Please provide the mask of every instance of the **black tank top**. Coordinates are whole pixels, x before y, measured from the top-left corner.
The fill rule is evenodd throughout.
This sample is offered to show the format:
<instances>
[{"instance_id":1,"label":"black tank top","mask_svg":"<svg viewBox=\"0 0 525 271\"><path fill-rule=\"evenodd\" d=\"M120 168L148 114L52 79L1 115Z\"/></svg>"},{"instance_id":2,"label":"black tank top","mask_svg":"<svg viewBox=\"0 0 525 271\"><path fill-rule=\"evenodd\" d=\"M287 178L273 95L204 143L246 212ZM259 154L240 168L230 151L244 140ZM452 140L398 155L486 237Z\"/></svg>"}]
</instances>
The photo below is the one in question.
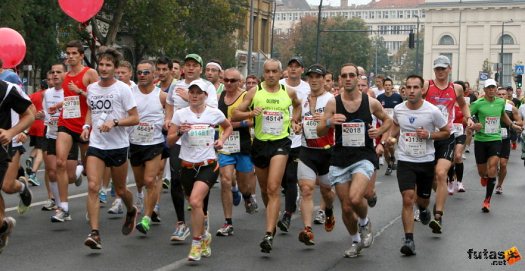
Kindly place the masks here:
<instances>
[{"instance_id":1,"label":"black tank top","mask_svg":"<svg viewBox=\"0 0 525 271\"><path fill-rule=\"evenodd\" d=\"M373 140L368 135L368 131L369 127L372 123L372 116L370 110L368 95L363 93L362 96L362 100L359 108L354 112L347 112L342 101L341 95L336 96L336 113L345 115L346 119L346 122L365 122L365 146L361 147L351 147L342 145L342 125L336 125L335 130L335 144L331 158L331 165L339 167L347 167L362 160L369 160L378 169L378 159L374 149Z\"/></svg>"},{"instance_id":2,"label":"black tank top","mask_svg":"<svg viewBox=\"0 0 525 271\"><path fill-rule=\"evenodd\" d=\"M240 141L240 153L246 154L250 154L251 150L251 137L249 127L239 127L232 130L239 131ZM224 90L220 95L218 102L218 109L222 111L226 118L230 119L231 117L228 112L233 110L228 110L232 106L238 106L240 98L241 100L244 96L243 94L239 95L235 101L228 106L225 102L225 97L226 93Z\"/></svg>"}]
</instances>

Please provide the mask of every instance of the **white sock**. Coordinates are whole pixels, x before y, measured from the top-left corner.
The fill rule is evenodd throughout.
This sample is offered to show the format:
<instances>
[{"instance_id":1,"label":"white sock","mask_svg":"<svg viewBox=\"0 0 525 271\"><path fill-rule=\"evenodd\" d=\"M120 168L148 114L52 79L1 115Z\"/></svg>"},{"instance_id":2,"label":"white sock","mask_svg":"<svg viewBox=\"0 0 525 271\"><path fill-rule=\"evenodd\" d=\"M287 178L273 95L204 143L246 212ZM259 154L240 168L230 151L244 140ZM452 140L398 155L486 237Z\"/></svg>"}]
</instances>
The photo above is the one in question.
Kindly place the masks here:
<instances>
[{"instance_id":1,"label":"white sock","mask_svg":"<svg viewBox=\"0 0 525 271\"><path fill-rule=\"evenodd\" d=\"M49 183L51 192L55 200L56 205L59 206L60 206L61 200L60 202L60 197L58 188L58 184L55 180L55 182L50 181Z\"/></svg>"},{"instance_id":2,"label":"white sock","mask_svg":"<svg viewBox=\"0 0 525 271\"><path fill-rule=\"evenodd\" d=\"M238 185L232 186L232 189L230 189L234 192L238 192L239 190L238 189Z\"/></svg>"},{"instance_id":3,"label":"white sock","mask_svg":"<svg viewBox=\"0 0 525 271\"><path fill-rule=\"evenodd\" d=\"M77 180L80 176L81 178L81 175L84 169L83 165L77 165L76 168L76 178Z\"/></svg>"},{"instance_id":4,"label":"white sock","mask_svg":"<svg viewBox=\"0 0 525 271\"><path fill-rule=\"evenodd\" d=\"M171 180L171 175L170 160L168 157L166 160L164 171L164 178L170 180Z\"/></svg>"},{"instance_id":5,"label":"white sock","mask_svg":"<svg viewBox=\"0 0 525 271\"><path fill-rule=\"evenodd\" d=\"M107 194L109 190L108 187L106 187L102 186L101 189L103 192Z\"/></svg>"},{"instance_id":6,"label":"white sock","mask_svg":"<svg viewBox=\"0 0 525 271\"><path fill-rule=\"evenodd\" d=\"M65 212L68 212L68 202L61 202L60 204L60 208Z\"/></svg>"},{"instance_id":7,"label":"white sock","mask_svg":"<svg viewBox=\"0 0 525 271\"><path fill-rule=\"evenodd\" d=\"M369 221L368 217L367 217L364 219L359 218L359 225L361 226L365 226L367 225Z\"/></svg>"},{"instance_id":8,"label":"white sock","mask_svg":"<svg viewBox=\"0 0 525 271\"><path fill-rule=\"evenodd\" d=\"M361 242L361 238L359 234L359 233L354 234L356 235L351 235L352 241L352 242L356 243L355 242L359 243Z\"/></svg>"},{"instance_id":9,"label":"white sock","mask_svg":"<svg viewBox=\"0 0 525 271\"><path fill-rule=\"evenodd\" d=\"M24 191L25 187L26 187L24 182L20 182L21 186L21 188L19 192L20 193L22 193Z\"/></svg>"},{"instance_id":10,"label":"white sock","mask_svg":"<svg viewBox=\"0 0 525 271\"><path fill-rule=\"evenodd\" d=\"M139 192L137 192L137 197L143 199L144 197L143 191Z\"/></svg>"}]
</instances>

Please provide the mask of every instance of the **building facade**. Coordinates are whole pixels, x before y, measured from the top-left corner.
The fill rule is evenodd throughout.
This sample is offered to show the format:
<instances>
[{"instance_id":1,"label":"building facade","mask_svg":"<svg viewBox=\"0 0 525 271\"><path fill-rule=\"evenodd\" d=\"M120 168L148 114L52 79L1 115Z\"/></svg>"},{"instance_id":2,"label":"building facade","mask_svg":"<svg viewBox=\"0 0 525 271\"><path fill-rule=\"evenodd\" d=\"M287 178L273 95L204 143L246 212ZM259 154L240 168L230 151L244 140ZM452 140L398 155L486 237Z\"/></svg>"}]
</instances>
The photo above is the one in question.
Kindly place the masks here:
<instances>
[{"instance_id":1,"label":"building facade","mask_svg":"<svg viewBox=\"0 0 525 271\"><path fill-rule=\"evenodd\" d=\"M427 0L421 7L426 15L425 22L423 76L427 78L432 78L433 74L431 63L438 55L446 55L451 59L452 67L451 80L465 80L470 82L473 88L481 89L483 80L479 80L483 65L487 61L491 70L489 76L494 79L498 69L503 72L503 77L498 78L502 86L514 86L513 78L515 65L522 64L525 59L525 48L523 48L525 33L524 17L525 11L525 1L516 0L483 1L467 0Z\"/></svg>"}]
</instances>

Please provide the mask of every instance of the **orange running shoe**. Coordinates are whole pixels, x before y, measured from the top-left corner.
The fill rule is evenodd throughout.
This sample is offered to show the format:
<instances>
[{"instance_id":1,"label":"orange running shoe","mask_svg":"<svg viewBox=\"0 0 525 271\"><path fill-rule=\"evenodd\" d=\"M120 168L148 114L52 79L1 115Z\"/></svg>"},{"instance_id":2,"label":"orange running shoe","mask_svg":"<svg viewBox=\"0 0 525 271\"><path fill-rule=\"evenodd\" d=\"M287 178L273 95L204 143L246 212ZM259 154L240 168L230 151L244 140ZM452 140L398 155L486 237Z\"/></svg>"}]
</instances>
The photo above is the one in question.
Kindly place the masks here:
<instances>
[{"instance_id":1,"label":"orange running shoe","mask_svg":"<svg viewBox=\"0 0 525 271\"><path fill-rule=\"evenodd\" d=\"M490 200L488 199L486 199L483 201L482 212L486 213L490 212Z\"/></svg>"}]
</instances>

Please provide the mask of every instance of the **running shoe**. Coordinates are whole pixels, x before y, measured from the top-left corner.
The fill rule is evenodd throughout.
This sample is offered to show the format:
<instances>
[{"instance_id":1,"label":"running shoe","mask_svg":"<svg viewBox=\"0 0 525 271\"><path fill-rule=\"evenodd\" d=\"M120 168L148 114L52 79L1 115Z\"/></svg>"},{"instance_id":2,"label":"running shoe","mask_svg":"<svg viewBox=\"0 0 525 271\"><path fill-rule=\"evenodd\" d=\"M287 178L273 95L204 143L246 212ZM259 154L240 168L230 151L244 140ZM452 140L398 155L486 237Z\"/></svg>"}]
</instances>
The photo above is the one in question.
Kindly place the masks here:
<instances>
[{"instance_id":1,"label":"running shoe","mask_svg":"<svg viewBox=\"0 0 525 271\"><path fill-rule=\"evenodd\" d=\"M139 213L143 213L144 203L144 197L141 197L137 195L135 205L136 206Z\"/></svg>"},{"instance_id":2,"label":"running shoe","mask_svg":"<svg viewBox=\"0 0 525 271\"><path fill-rule=\"evenodd\" d=\"M420 219L420 213L419 209L416 208L414 211L414 221L418 222L422 221Z\"/></svg>"},{"instance_id":3,"label":"running shoe","mask_svg":"<svg viewBox=\"0 0 525 271\"><path fill-rule=\"evenodd\" d=\"M430 210L426 209L422 211L417 210L419 211L419 220L423 225L427 225L429 224L431 219L431 215Z\"/></svg>"},{"instance_id":4,"label":"running shoe","mask_svg":"<svg viewBox=\"0 0 525 271\"><path fill-rule=\"evenodd\" d=\"M406 256L409 256L416 255L415 248L415 244L413 240L407 239L403 239L403 245L400 250L400 252Z\"/></svg>"},{"instance_id":5,"label":"running shoe","mask_svg":"<svg viewBox=\"0 0 525 271\"><path fill-rule=\"evenodd\" d=\"M201 259L202 253L202 241L193 240L190 252L188 256L188 260L191 261L198 261Z\"/></svg>"},{"instance_id":6,"label":"running shoe","mask_svg":"<svg viewBox=\"0 0 525 271\"><path fill-rule=\"evenodd\" d=\"M16 221L14 218L10 217L6 217L2 220L7 223L7 229L2 233L0 233L0 254L2 253L3 249L7 246L9 237L13 229L16 225Z\"/></svg>"},{"instance_id":7,"label":"running shoe","mask_svg":"<svg viewBox=\"0 0 525 271\"><path fill-rule=\"evenodd\" d=\"M99 202L103 204L107 203L107 195L104 189L101 189L99 192Z\"/></svg>"},{"instance_id":8,"label":"running shoe","mask_svg":"<svg viewBox=\"0 0 525 271\"><path fill-rule=\"evenodd\" d=\"M379 159L379 163L381 166L384 165L385 160L383 156L382 155Z\"/></svg>"},{"instance_id":9,"label":"running shoe","mask_svg":"<svg viewBox=\"0 0 525 271\"><path fill-rule=\"evenodd\" d=\"M369 247L373 244L374 238L372 231L371 221L369 220L367 224L363 226L359 225L359 233L361 238L361 242L364 248L368 248Z\"/></svg>"},{"instance_id":10,"label":"running shoe","mask_svg":"<svg viewBox=\"0 0 525 271\"><path fill-rule=\"evenodd\" d=\"M190 232L189 228L188 228L184 222L178 222L175 230L172 234L170 240L171 241L183 241L189 236Z\"/></svg>"},{"instance_id":11,"label":"running shoe","mask_svg":"<svg viewBox=\"0 0 525 271\"><path fill-rule=\"evenodd\" d=\"M461 193L466 192L465 188L464 187L462 182L458 182L458 192Z\"/></svg>"},{"instance_id":12,"label":"running shoe","mask_svg":"<svg viewBox=\"0 0 525 271\"><path fill-rule=\"evenodd\" d=\"M120 199L115 199L112 204L111 208L108 209L108 213L111 214L123 214L124 211L123 208L122 200L119 198Z\"/></svg>"},{"instance_id":13,"label":"running shoe","mask_svg":"<svg viewBox=\"0 0 525 271\"><path fill-rule=\"evenodd\" d=\"M390 165L388 165L386 170L385 173L386 176L390 176L391 175L393 170L392 169Z\"/></svg>"},{"instance_id":14,"label":"running shoe","mask_svg":"<svg viewBox=\"0 0 525 271\"><path fill-rule=\"evenodd\" d=\"M285 212L282 217L278 222L277 225L280 229L280 230L284 232L288 232L289 230L290 225L291 221L291 214L288 214Z\"/></svg>"},{"instance_id":15,"label":"running shoe","mask_svg":"<svg viewBox=\"0 0 525 271\"><path fill-rule=\"evenodd\" d=\"M84 243L87 246L92 249L100 249L102 248L101 244L101 240L100 235L93 232L89 234Z\"/></svg>"},{"instance_id":16,"label":"running shoe","mask_svg":"<svg viewBox=\"0 0 525 271\"><path fill-rule=\"evenodd\" d=\"M250 214L254 214L256 211L256 207L257 207L255 202L254 202L252 197L250 197L246 202L246 199L244 203L245 207L246 213Z\"/></svg>"},{"instance_id":17,"label":"running shoe","mask_svg":"<svg viewBox=\"0 0 525 271\"><path fill-rule=\"evenodd\" d=\"M76 167L76 173L77 179L75 181L75 186L77 186L78 187L82 185L82 181L83 181L82 177L82 173L84 170L84 168L82 164L78 164Z\"/></svg>"},{"instance_id":18,"label":"running shoe","mask_svg":"<svg viewBox=\"0 0 525 271\"><path fill-rule=\"evenodd\" d=\"M258 212L259 210L257 202L257 199L255 194L252 194L252 201L254 205L255 212Z\"/></svg>"},{"instance_id":19,"label":"running shoe","mask_svg":"<svg viewBox=\"0 0 525 271\"><path fill-rule=\"evenodd\" d=\"M502 186L497 186L495 190L495 193L498 194L502 194L503 192Z\"/></svg>"},{"instance_id":20,"label":"running shoe","mask_svg":"<svg viewBox=\"0 0 525 271\"><path fill-rule=\"evenodd\" d=\"M434 219L432 219L429 224L429 227L432 229L432 233L439 234L443 233L442 232L442 219L438 220Z\"/></svg>"},{"instance_id":21,"label":"running shoe","mask_svg":"<svg viewBox=\"0 0 525 271\"><path fill-rule=\"evenodd\" d=\"M266 253L270 253L272 249L273 243L273 236L268 234L265 234L265 235L260 243L261 252Z\"/></svg>"},{"instance_id":22,"label":"running shoe","mask_svg":"<svg viewBox=\"0 0 525 271\"><path fill-rule=\"evenodd\" d=\"M241 200L242 199L241 194L239 190L235 191L232 190L231 192L232 192L233 205L236 206L238 206L240 204Z\"/></svg>"},{"instance_id":23,"label":"running shoe","mask_svg":"<svg viewBox=\"0 0 525 271\"><path fill-rule=\"evenodd\" d=\"M67 212L64 211L60 208L59 207L56 211L55 216L54 214L51 218L51 222L56 223L60 222L71 221L72 220L71 215Z\"/></svg>"},{"instance_id":24,"label":"running shoe","mask_svg":"<svg viewBox=\"0 0 525 271\"><path fill-rule=\"evenodd\" d=\"M41 210L44 211L49 211L56 210L57 208L56 204L54 199L48 199L44 205L42 206Z\"/></svg>"},{"instance_id":25,"label":"running shoe","mask_svg":"<svg viewBox=\"0 0 525 271\"><path fill-rule=\"evenodd\" d=\"M163 178L162 183L162 185L163 189L167 189L165 190L169 189L170 185L170 180L166 178Z\"/></svg>"},{"instance_id":26,"label":"running shoe","mask_svg":"<svg viewBox=\"0 0 525 271\"><path fill-rule=\"evenodd\" d=\"M333 215L331 216L327 216L325 220L324 227L326 232L330 232L334 229L335 225L335 216Z\"/></svg>"},{"instance_id":27,"label":"running shoe","mask_svg":"<svg viewBox=\"0 0 525 271\"><path fill-rule=\"evenodd\" d=\"M37 177L36 174L37 173L32 173L28 175L28 179L29 183L33 186L40 186L40 182L39 182Z\"/></svg>"},{"instance_id":28,"label":"running shoe","mask_svg":"<svg viewBox=\"0 0 525 271\"><path fill-rule=\"evenodd\" d=\"M452 182L449 181L447 185L448 194L451 195L455 194L454 193L454 184L453 180Z\"/></svg>"},{"instance_id":29,"label":"running shoe","mask_svg":"<svg viewBox=\"0 0 525 271\"><path fill-rule=\"evenodd\" d=\"M315 245L314 240L314 235L312 231L311 232L311 228L308 227L299 233L299 238L298 236L299 241L303 243L308 246L310 246Z\"/></svg>"},{"instance_id":30,"label":"running shoe","mask_svg":"<svg viewBox=\"0 0 525 271\"><path fill-rule=\"evenodd\" d=\"M377 202L377 195L375 192L374 194L369 200L367 197L367 202L368 206L372 208L376 206Z\"/></svg>"},{"instance_id":31,"label":"running shoe","mask_svg":"<svg viewBox=\"0 0 525 271\"><path fill-rule=\"evenodd\" d=\"M33 171L32 170L34 157L29 156L26 160L25 162L26 166L25 171L27 175L29 175L33 173Z\"/></svg>"},{"instance_id":32,"label":"running shoe","mask_svg":"<svg viewBox=\"0 0 525 271\"><path fill-rule=\"evenodd\" d=\"M482 208L482 212L485 213L489 213L490 211L490 201L489 199L485 199L483 202Z\"/></svg>"},{"instance_id":33,"label":"running shoe","mask_svg":"<svg viewBox=\"0 0 525 271\"><path fill-rule=\"evenodd\" d=\"M204 257L210 257L211 255L211 247L212 237L210 233L206 231L201 240L201 255Z\"/></svg>"},{"instance_id":34,"label":"running shoe","mask_svg":"<svg viewBox=\"0 0 525 271\"><path fill-rule=\"evenodd\" d=\"M127 211L125 221L122 227L122 234L125 235L129 235L133 230L136 224L137 214L138 216L138 211L137 207L133 206L131 212Z\"/></svg>"},{"instance_id":35,"label":"running shoe","mask_svg":"<svg viewBox=\"0 0 525 271\"><path fill-rule=\"evenodd\" d=\"M234 229L232 225L231 224L227 224L225 223L221 228L217 230L216 236L229 236L233 235L234 231Z\"/></svg>"},{"instance_id":36,"label":"running shoe","mask_svg":"<svg viewBox=\"0 0 525 271\"><path fill-rule=\"evenodd\" d=\"M465 148L465 153L470 153L470 146L467 146L466 150Z\"/></svg>"},{"instance_id":37,"label":"running shoe","mask_svg":"<svg viewBox=\"0 0 525 271\"><path fill-rule=\"evenodd\" d=\"M152 222L157 223L161 223L161 221L162 221L160 217L158 209L156 212L155 209L152 213L151 220Z\"/></svg>"},{"instance_id":38,"label":"running shoe","mask_svg":"<svg viewBox=\"0 0 525 271\"><path fill-rule=\"evenodd\" d=\"M139 231L144 234L148 234L146 233L150 230L151 220L151 219L144 216L138 224L136 224L135 228Z\"/></svg>"},{"instance_id":39,"label":"running shoe","mask_svg":"<svg viewBox=\"0 0 525 271\"><path fill-rule=\"evenodd\" d=\"M21 176L18 180L23 183L25 187L24 187L23 191L19 193L20 199L17 209L18 213L22 215L22 214L26 213L29 209L32 201L32 193L29 187L27 179L25 177Z\"/></svg>"},{"instance_id":40,"label":"running shoe","mask_svg":"<svg viewBox=\"0 0 525 271\"><path fill-rule=\"evenodd\" d=\"M320 224L318 225L324 224L326 220L326 216L324 210L320 209L318 210L313 222L315 223L313 224Z\"/></svg>"},{"instance_id":41,"label":"running shoe","mask_svg":"<svg viewBox=\"0 0 525 271\"><path fill-rule=\"evenodd\" d=\"M350 248L344 252L345 257L349 258L353 258L358 256L360 253L363 247L362 242L353 242Z\"/></svg>"},{"instance_id":42,"label":"running shoe","mask_svg":"<svg viewBox=\"0 0 525 271\"><path fill-rule=\"evenodd\" d=\"M488 182L488 178L484 177L481 177L480 179L480 183L482 187L486 187Z\"/></svg>"}]
</instances>

